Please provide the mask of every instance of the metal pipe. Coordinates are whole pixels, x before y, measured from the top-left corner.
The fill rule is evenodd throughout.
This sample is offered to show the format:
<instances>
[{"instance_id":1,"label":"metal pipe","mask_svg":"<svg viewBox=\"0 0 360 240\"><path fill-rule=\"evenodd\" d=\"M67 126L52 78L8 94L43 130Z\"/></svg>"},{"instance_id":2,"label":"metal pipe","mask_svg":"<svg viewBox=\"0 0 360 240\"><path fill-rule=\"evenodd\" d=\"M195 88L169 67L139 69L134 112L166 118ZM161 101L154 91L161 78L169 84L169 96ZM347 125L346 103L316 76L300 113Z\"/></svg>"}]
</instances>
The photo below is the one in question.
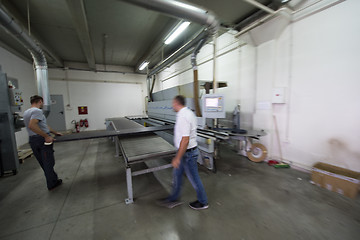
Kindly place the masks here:
<instances>
[{"instance_id":1,"label":"metal pipe","mask_svg":"<svg viewBox=\"0 0 360 240\"><path fill-rule=\"evenodd\" d=\"M313 15L314 14L321 12L325 10L338 4L347 1L345 0L338 0L336 1L332 1L328 4L315 10L313 9L310 13L300 17L293 20L293 22L296 22ZM296 14L310 7L313 7L314 5L319 3L323 1L324 0L319 0L321 1L318 1L305 7L295 11L292 13Z\"/></svg>"},{"instance_id":2,"label":"metal pipe","mask_svg":"<svg viewBox=\"0 0 360 240\"><path fill-rule=\"evenodd\" d=\"M213 93L215 94L217 90L216 75L216 64L217 56L216 58L217 44L217 37L216 34L213 38Z\"/></svg>"},{"instance_id":3,"label":"metal pipe","mask_svg":"<svg viewBox=\"0 0 360 240\"><path fill-rule=\"evenodd\" d=\"M275 15L271 14L270 14L266 16L257 21L243 29L238 33L234 36L237 37L238 37L251 30L262 24Z\"/></svg>"},{"instance_id":4,"label":"metal pipe","mask_svg":"<svg viewBox=\"0 0 360 240\"><path fill-rule=\"evenodd\" d=\"M195 47L191 56L191 60L192 68L195 70L197 70L197 63L196 61L197 55L202 47L205 43L206 42L206 38L205 38L201 40L200 40L197 46Z\"/></svg>"},{"instance_id":5,"label":"metal pipe","mask_svg":"<svg viewBox=\"0 0 360 240\"><path fill-rule=\"evenodd\" d=\"M233 29L239 31L245 27L249 25L259 19L269 14L268 13L260 9L253 14L239 22L233 27ZM276 2L273 2L266 6L272 9L278 9Z\"/></svg>"},{"instance_id":6,"label":"metal pipe","mask_svg":"<svg viewBox=\"0 0 360 240\"><path fill-rule=\"evenodd\" d=\"M100 83L123 84L143 84L143 82L129 81L123 81L105 80L98 80L80 79L75 79L61 78L53 77L48 81L64 81L68 83L69 82L78 82L95 83Z\"/></svg>"},{"instance_id":7,"label":"metal pipe","mask_svg":"<svg viewBox=\"0 0 360 240\"><path fill-rule=\"evenodd\" d=\"M149 94L150 100L151 101L153 101L153 90L155 85L155 81L156 79L155 75L153 75L153 79L152 84L150 91L150 96Z\"/></svg>"},{"instance_id":8,"label":"metal pipe","mask_svg":"<svg viewBox=\"0 0 360 240\"><path fill-rule=\"evenodd\" d=\"M280 14L289 18L291 18L291 14L292 12L288 8L284 7L282 8L281 8L276 11L273 12L275 13L272 13L262 18L245 28L235 35L235 37L238 37L249 31L262 24L269 20L271 18L275 16L280 15Z\"/></svg>"},{"instance_id":9,"label":"metal pipe","mask_svg":"<svg viewBox=\"0 0 360 240\"><path fill-rule=\"evenodd\" d=\"M324 0L319 0L317 1L307 5L306 6L294 11L293 14L294 12L294 14L302 11L319 3L323 1Z\"/></svg>"},{"instance_id":10,"label":"metal pipe","mask_svg":"<svg viewBox=\"0 0 360 240\"><path fill-rule=\"evenodd\" d=\"M312 3L300 9L293 11L286 7L283 7L259 20L245 28L235 35L235 37L238 37L258 26L262 24L267 21L274 16L281 15L293 21L298 21L304 18L304 17L299 18L301 19L292 19L293 15L298 13L310 7L312 7L319 3L323 1L324 0L319 0L317 1ZM320 9L322 10L337 4L341 2L343 2L346 0L340 0L326 6ZM255 1L253 0L243 0L248 2L250 2L248 3Z\"/></svg>"},{"instance_id":11,"label":"metal pipe","mask_svg":"<svg viewBox=\"0 0 360 240\"><path fill-rule=\"evenodd\" d=\"M170 64L187 51L196 45L201 39L206 39L217 32L219 27L219 23L214 15L208 13L208 11L199 8L189 4L178 1L172 0L121 0L135 5L162 13L166 15L179 18L188 20L205 26L205 30L192 40L184 45L156 66L150 71L149 75L153 75L159 72L165 67Z\"/></svg>"},{"instance_id":12,"label":"metal pipe","mask_svg":"<svg viewBox=\"0 0 360 240\"><path fill-rule=\"evenodd\" d=\"M216 58L217 42L217 37L216 34L213 38L213 93L214 95L217 91L216 73ZM213 120L213 125L216 129L218 126L218 120L219 119L215 118Z\"/></svg>"},{"instance_id":13,"label":"metal pipe","mask_svg":"<svg viewBox=\"0 0 360 240\"><path fill-rule=\"evenodd\" d=\"M198 71L197 69L193 69L193 90L194 98L195 113L197 117L201 117L201 112L199 102L199 88L198 75Z\"/></svg>"},{"instance_id":14,"label":"metal pipe","mask_svg":"<svg viewBox=\"0 0 360 240\"><path fill-rule=\"evenodd\" d=\"M161 80L161 82L162 82L166 81L183 73L192 69L192 67L188 67L184 69L166 78ZM222 56L239 48L246 45L247 44L241 44L241 45L234 47L220 54L217 54L216 57L218 58ZM204 61L196 65L199 66L205 64L213 60L213 58L211 58L209 59ZM229 44L228 46L230 46Z\"/></svg>"},{"instance_id":15,"label":"metal pipe","mask_svg":"<svg viewBox=\"0 0 360 240\"><path fill-rule=\"evenodd\" d=\"M123 75L128 74L145 75L146 75L146 74L131 72L123 71L109 70L105 70L107 71L98 69L95 71L98 73L116 73L125 74ZM86 71L84 72L94 72L94 70L81 68L70 67L66 67L67 70ZM64 68L58 68L52 67L52 69L64 70Z\"/></svg>"},{"instance_id":16,"label":"metal pipe","mask_svg":"<svg viewBox=\"0 0 360 240\"><path fill-rule=\"evenodd\" d=\"M200 34L190 41L177 50L167 58L152 69L149 74L150 76L155 74L157 73L167 66L173 62L179 57L186 52L195 46L200 41L207 38L209 34L208 32L204 31L200 33Z\"/></svg>"},{"instance_id":17,"label":"metal pipe","mask_svg":"<svg viewBox=\"0 0 360 240\"><path fill-rule=\"evenodd\" d=\"M199 101L199 90L198 73L196 59L198 53L206 41L206 39L202 39L202 41L201 39L196 47L195 47L191 56L191 62L193 70L194 81L193 82L193 90L194 98L195 112L197 117L201 117L201 113Z\"/></svg>"},{"instance_id":18,"label":"metal pipe","mask_svg":"<svg viewBox=\"0 0 360 240\"><path fill-rule=\"evenodd\" d=\"M199 103L199 88L198 75L198 71L197 69L193 69L193 75L194 79L193 82L193 91L194 97L195 113L197 117L202 117Z\"/></svg>"},{"instance_id":19,"label":"metal pipe","mask_svg":"<svg viewBox=\"0 0 360 240\"><path fill-rule=\"evenodd\" d=\"M164 60L152 69L148 76L154 75L173 62L183 54L195 46L196 46L194 50L191 58L191 62L194 70L194 98L196 113L197 116L201 116L200 108L198 98L199 98L199 94L198 73L196 63L196 57L201 48L206 42L209 36L213 35L217 33L219 27L219 23L214 15L209 14L204 10L196 7L189 4L178 1L170 0L122 0L142 7L157 11L170 16L188 20L194 22L201 24L206 26L205 30L203 31L190 41L177 50L166 59ZM152 94L151 91L149 97Z\"/></svg>"},{"instance_id":20,"label":"metal pipe","mask_svg":"<svg viewBox=\"0 0 360 240\"><path fill-rule=\"evenodd\" d=\"M150 81L151 77L149 74L146 79L147 88L148 100L149 101L151 101L150 96Z\"/></svg>"},{"instance_id":21,"label":"metal pipe","mask_svg":"<svg viewBox=\"0 0 360 240\"><path fill-rule=\"evenodd\" d=\"M290 18L293 13L293 11L292 11L286 7L283 7L275 11L272 9L260 3L255 0L244 0L244 1L265 11L269 13L270 14L262 18L245 28L240 31L239 33L234 36L237 37L238 37L249 31L258 26L269 20L272 17L281 14L285 17Z\"/></svg>"},{"instance_id":22,"label":"metal pipe","mask_svg":"<svg viewBox=\"0 0 360 240\"><path fill-rule=\"evenodd\" d=\"M246 2L265 11L271 14L274 14L275 12L274 10L254 0L243 0Z\"/></svg>"},{"instance_id":23,"label":"metal pipe","mask_svg":"<svg viewBox=\"0 0 360 240\"><path fill-rule=\"evenodd\" d=\"M211 34L213 34L217 32L219 25L218 21L217 21L215 16L207 13L207 11L189 4L178 1L172 0L120 0L123 1L128 2L135 5L162 13L166 15L183 19L198 23L207 27Z\"/></svg>"},{"instance_id":24,"label":"metal pipe","mask_svg":"<svg viewBox=\"0 0 360 240\"><path fill-rule=\"evenodd\" d=\"M27 49L30 53L34 61L38 94L43 97L44 101L44 105L43 110L46 117L50 112L50 105L51 105L49 89L48 84L48 76L47 63L46 58L42 50L34 40L27 34L26 30L21 27L20 25L15 22L13 18L8 15L1 7L0 10L0 23L5 30L10 34Z\"/></svg>"}]
</instances>

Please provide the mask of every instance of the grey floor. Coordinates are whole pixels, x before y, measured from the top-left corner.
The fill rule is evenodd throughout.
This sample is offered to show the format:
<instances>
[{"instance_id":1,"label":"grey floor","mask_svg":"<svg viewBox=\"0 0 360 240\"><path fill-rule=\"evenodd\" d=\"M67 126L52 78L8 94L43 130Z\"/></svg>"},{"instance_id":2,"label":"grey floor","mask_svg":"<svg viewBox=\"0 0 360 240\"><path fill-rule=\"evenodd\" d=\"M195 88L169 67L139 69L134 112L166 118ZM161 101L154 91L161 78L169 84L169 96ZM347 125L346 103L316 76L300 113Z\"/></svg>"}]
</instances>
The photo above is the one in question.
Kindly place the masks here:
<instances>
[{"instance_id":1,"label":"grey floor","mask_svg":"<svg viewBox=\"0 0 360 240\"><path fill-rule=\"evenodd\" d=\"M167 187L162 185L153 174L142 175L134 178L135 204L125 205L126 187L124 164L121 158L115 158L113 143L107 139L99 139L55 144L56 170L64 181L62 186L51 192L47 191L42 171L33 157L29 158L22 164L18 175L0 178L0 239L35 239L39 240L44 239L157 239L175 240L182 239L317 239L360 239L360 198L353 200L310 184L308 174L291 169L275 169L266 165L253 163L224 147L220 148L222 160L217 162L218 172L215 174L200 168L200 173L209 197L210 208L202 211L194 211L185 204L173 209L167 209L156 206L155 200L167 195ZM195 200L195 193L190 184L185 180L182 198L185 202ZM169 168L160 178L171 175ZM169 183L170 179L163 179L162 183Z\"/></svg>"}]
</instances>

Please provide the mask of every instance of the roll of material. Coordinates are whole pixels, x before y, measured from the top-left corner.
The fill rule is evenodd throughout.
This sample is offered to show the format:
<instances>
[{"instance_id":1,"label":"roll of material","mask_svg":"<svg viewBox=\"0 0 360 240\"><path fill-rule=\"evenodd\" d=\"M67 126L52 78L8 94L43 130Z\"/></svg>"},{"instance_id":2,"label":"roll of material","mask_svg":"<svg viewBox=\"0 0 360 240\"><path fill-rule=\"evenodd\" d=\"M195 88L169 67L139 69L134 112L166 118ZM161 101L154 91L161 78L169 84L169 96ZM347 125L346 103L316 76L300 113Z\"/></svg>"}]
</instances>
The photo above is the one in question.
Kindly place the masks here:
<instances>
[{"instance_id":1,"label":"roll of material","mask_svg":"<svg viewBox=\"0 0 360 240\"><path fill-rule=\"evenodd\" d=\"M259 143L254 143L251 148L249 152L247 152L247 156L251 161L256 162L263 162L267 155L267 150L265 146Z\"/></svg>"}]
</instances>

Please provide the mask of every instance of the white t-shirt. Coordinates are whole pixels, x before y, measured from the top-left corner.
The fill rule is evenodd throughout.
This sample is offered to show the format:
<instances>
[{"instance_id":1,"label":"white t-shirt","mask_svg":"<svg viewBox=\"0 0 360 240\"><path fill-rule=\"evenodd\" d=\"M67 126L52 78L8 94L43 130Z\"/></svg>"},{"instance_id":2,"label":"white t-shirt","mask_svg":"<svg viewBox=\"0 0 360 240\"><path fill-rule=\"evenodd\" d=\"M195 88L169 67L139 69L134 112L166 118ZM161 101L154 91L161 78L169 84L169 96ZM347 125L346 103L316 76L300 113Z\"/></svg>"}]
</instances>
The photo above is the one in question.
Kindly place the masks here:
<instances>
[{"instance_id":1,"label":"white t-shirt","mask_svg":"<svg viewBox=\"0 0 360 240\"><path fill-rule=\"evenodd\" d=\"M189 108L185 107L178 112L177 111L176 120L174 131L174 144L177 149L179 149L181 140L183 136L189 136L189 143L187 149L189 149L193 148L197 146L196 136L197 122L195 115Z\"/></svg>"}]
</instances>

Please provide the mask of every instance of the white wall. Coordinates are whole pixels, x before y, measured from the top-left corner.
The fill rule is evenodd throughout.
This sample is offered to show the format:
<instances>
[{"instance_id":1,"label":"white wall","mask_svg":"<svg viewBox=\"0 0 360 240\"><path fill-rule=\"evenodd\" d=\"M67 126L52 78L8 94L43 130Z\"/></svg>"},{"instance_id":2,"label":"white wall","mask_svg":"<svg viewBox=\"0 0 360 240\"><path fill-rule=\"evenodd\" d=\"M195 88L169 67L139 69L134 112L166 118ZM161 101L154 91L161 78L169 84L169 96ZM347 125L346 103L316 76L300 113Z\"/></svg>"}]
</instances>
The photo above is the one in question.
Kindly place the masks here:
<instances>
[{"instance_id":1,"label":"white wall","mask_svg":"<svg viewBox=\"0 0 360 240\"><path fill-rule=\"evenodd\" d=\"M22 107L22 112L30 107L30 97L38 92L37 91L35 83L34 72L32 64L28 63L11 53L4 49L0 47L0 64L2 68L2 71L6 73L10 77L16 78L19 83L19 87L22 92L22 96L24 100L24 104ZM21 129L23 130L16 132L16 141L18 147L28 142L28 136L27 132L25 128Z\"/></svg>"},{"instance_id":2,"label":"white wall","mask_svg":"<svg viewBox=\"0 0 360 240\"><path fill-rule=\"evenodd\" d=\"M244 42L249 43L218 58L216 80L228 82L228 88L219 90L226 94L226 110L231 111L237 103L241 104L242 128L265 129L269 135L262 138L261 142L269 149L269 158L279 159L279 150L274 129L273 115L276 116L279 128L280 142L284 159L292 162L296 166L308 169L317 161L321 161L358 171L360 171L360 151L358 147L360 140L360 83L359 79L360 73L360 20L358 13L360 2L356 0L338 1L326 0L297 14L296 22L284 27L275 26L279 21L268 22L264 27L276 29L276 38L258 42L259 38L266 39L265 34L255 30L239 39L234 38L231 33L224 34L218 40L218 54ZM190 67L190 59L187 57L161 72L158 77L159 81L156 86L156 91L193 81L191 70L176 76L173 76ZM212 56L212 45L207 45L201 51L198 58L200 80L212 80L212 61L201 64ZM286 87L286 104L272 104L272 90L277 87ZM336 3L329 7L319 10L319 6L324 6L329 3Z\"/></svg>"},{"instance_id":3,"label":"white wall","mask_svg":"<svg viewBox=\"0 0 360 240\"><path fill-rule=\"evenodd\" d=\"M359 79L360 73L360 19L358 13L360 6L360 1L354 0L349 0L316 14L294 24L293 58L291 102L291 113L289 138L290 143L286 150L286 159L296 159L302 164L309 165L316 161L325 161L332 164L360 171L360 152L359 148L360 138L360 93L360 83Z\"/></svg>"},{"instance_id":4,"label":"white wall","mask_svg":"<svg viewBox=\"0 0 360 240\"><path fill-rule=\"evenodd\" d=\"M90 127L86 130L94 130L105 129L104 120L111 117L122 117L132 115L143 115L145 106L145 97L147 93L145 81L146 77L144 75L125 73L127 74L117 73L108 73L68 70L62 70L50 69L49 74L50 93L63 95L65 110L65 120L67 129L71 129L75 126L71 124L72 120L88 119ZM88 115L78 115L78 106L88 106ZM69 103L71 107L66 107Z\"/></svg>"}]
</instances>

